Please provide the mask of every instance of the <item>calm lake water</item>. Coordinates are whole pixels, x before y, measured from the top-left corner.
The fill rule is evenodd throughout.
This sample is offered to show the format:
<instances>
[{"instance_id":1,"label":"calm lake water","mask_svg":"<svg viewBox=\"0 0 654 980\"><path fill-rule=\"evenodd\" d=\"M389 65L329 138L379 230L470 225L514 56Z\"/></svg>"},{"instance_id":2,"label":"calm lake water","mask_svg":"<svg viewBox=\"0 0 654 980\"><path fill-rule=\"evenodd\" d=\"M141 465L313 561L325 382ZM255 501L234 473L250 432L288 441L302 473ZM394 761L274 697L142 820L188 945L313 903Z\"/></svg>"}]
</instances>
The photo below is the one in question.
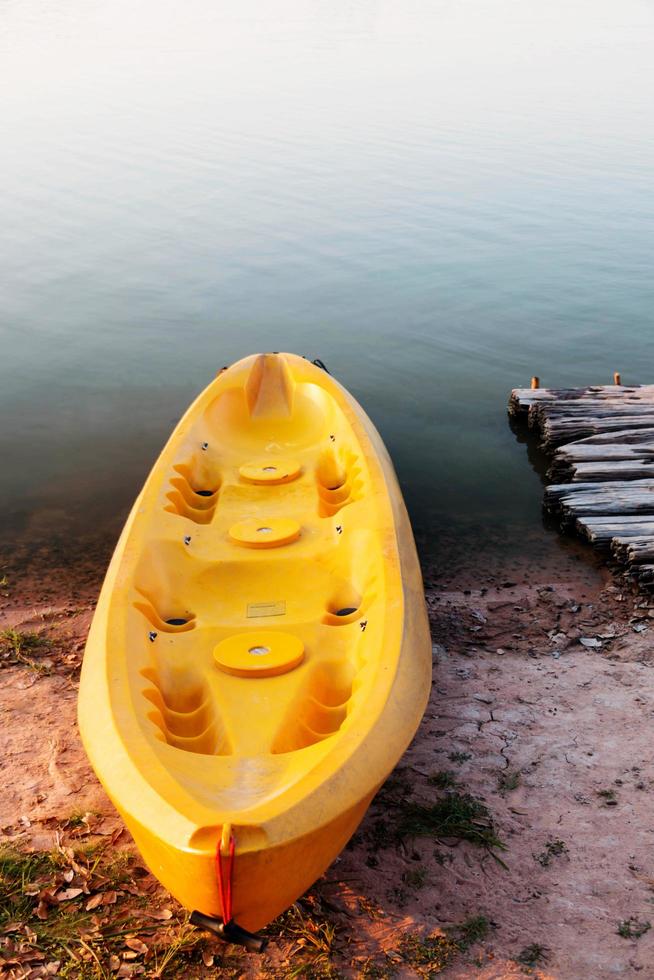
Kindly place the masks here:
<instances>
[{"instance_id":1,"label":"calm lake water","mask_svg":"<svg viewBox=\"0 0 654 980\"><path fill-rule=\"evenodd\" d=\"M350 0L338 5L319 0L159 1L21 0L0 11L0 124L3 134L0 257L2 291L0 531L36 538L60 527L71 533L117 528L164 440L185 406L221 366L255 350L289 350L322 358L374 418L394 458L415 526L437 555L442 540L452 552L476 540L512 551L557 547L540 525L541 484L506 422L507 391L539 373L545 385L609 381L615 369L628 381L654 381L653 173L654 9L648 2L469 0Z\"/></svg>"}]
</instances>

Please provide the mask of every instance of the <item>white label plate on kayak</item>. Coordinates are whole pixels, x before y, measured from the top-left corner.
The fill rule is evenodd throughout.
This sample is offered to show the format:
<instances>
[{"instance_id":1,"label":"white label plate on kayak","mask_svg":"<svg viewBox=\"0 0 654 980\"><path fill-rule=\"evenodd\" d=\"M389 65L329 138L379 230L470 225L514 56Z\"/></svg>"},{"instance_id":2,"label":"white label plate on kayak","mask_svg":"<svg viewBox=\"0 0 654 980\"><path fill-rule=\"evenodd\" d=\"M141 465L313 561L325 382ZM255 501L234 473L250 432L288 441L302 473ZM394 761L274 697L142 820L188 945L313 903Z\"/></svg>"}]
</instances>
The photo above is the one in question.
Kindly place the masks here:
<instances>
[{"instance_id":1,"label":"white label plate on kayak","mask_svg":"<svg viewBox=\"0 0 654 980\"><path fill-rule=\"evenodd\" d=\"M278 601L276 602L267 602L251 603L247 605L247 618L256 618L263 617L282 616L286 614L286 601Z\"/></svg>"}]
</instances>

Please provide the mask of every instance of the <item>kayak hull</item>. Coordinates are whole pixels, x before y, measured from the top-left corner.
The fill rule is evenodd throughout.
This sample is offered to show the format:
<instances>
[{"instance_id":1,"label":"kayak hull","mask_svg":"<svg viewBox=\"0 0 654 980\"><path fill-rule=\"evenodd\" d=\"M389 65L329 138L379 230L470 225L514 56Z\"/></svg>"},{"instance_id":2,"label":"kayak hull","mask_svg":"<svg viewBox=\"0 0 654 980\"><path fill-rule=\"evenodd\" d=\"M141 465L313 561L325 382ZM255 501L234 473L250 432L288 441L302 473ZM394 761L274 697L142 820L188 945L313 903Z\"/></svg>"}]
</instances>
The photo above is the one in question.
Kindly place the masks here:
<instances>
[{"instance_id":1,"label":"kayak hull","mask_svg":"<svg viewBox=\"0 0 654 980\"><path fill-rule=\"evenodd\" d=\"M293 354L248 357L220 374L193 404L171 436L133 508L111 560L87 642L80 687L79 725L86 752L151 871L184 907L220 919L224 914L216 878L216 850L226 834L235 844L232 891L234 919L245 929L257 930L280 914L324 872L358 827L374 794L409 745L424 711L431 687L431 647L421 575L410 524L390 459L376 430L356 401L329 375Z\"/></svg>"},{"instance_id":2,"label":"kayak hull","mask_svg":"<svg viewBox=\"0 0 654 980\"><path fill-rule=\"evenodd\" d=\"M235 861L233 882L234 904L234 919L248 931L257 931L280 915L324 873L352 836L363 818L372 798L372 794L328 824L306 835L288 840L282 844L249 851ZM151 830L135 825L126 813L122 815L146 865L165 888L187 909L200 911L214 918L221 918L220 902L216 887L215 855L213 851L184 851L171 847Z\"/></svg>"}]
</instances>

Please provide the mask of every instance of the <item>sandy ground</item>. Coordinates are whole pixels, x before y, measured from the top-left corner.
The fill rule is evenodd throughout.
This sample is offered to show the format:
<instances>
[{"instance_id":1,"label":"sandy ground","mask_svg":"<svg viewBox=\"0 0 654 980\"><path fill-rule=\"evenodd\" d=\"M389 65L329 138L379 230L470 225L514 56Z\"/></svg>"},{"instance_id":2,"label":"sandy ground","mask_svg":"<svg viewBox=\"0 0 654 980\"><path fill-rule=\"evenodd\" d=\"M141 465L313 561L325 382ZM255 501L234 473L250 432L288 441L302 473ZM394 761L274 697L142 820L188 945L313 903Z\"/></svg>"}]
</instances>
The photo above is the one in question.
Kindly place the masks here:
<instances>
[{"instance_id":1,"label":"sandy ground","mask_svg":"<svg viewBox=\"0 0 654 980\"><path fill-rule=\"evenodd\" d=\"M451 957L441 975L452 978L505 978L523 976L581 979L654 975L654 928L633 939L617 932L640 932L654 916L654 765L651 748L654 679L649 602L621 590L587 553L567 548L548 564L460 569L451 581L426 575L434 645L434 681L429 707L414 743L374 803L357 836L308 897L309 906L327 918L336 931L325 972L305 976L432 976L440 971L411 956L402 938L439 935L479 915L487 920L487 936ZM83 645L100 581L98 554L89 553L86 561L51 563L46 577L39 556L33 556L26 573L18 555L0 589L0 629L43 632L50 645L17 653L4 647L0 677L0 739L1 745L0 827L5 840L27 847L49 848L67 816L95 810L93 831L129 848L130 842L83 756L75 723L76 688ZM396 841L388 831L408 804L429 805L443 796L443 781L483 801L505 850L488 851L456 839L406 836ZM290 944L281 935L263 961L242 960L235 973L209 967L201 976L291 976Z\"/></svg>"}]
</instances>

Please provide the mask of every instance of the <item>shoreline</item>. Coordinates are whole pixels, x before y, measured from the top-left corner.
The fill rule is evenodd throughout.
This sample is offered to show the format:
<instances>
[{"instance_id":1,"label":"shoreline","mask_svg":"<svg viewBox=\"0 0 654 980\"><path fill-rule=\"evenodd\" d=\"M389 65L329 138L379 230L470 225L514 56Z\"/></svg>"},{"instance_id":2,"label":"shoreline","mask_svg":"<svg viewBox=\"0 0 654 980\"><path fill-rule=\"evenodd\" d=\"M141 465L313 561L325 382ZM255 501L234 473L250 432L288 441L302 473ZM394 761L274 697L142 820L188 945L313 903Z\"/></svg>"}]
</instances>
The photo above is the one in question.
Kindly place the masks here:
<instances>
[{"instance_id":1,"label":"shoreline","mask_svg":"<svg viewBox=\"0 0 654 980\"><path fill-rule=\"evenodd\" d=\"M648 848L654 768L649 761L648 717L654 701L654 654L649 649L649 600L627 592L583 549L570 544L545 562L465 563L451 572L424 570L434 649L434 681L430 703L415 741L373 803L355 838L307 896L275 925L268 953L257 962L198 933L182 945L178 971L165 976L214 977L217 964L245 976L283 976L304 963L317 976L424 976L442 972L451 978L564 977L636 975L653 959L654 935L649 929L639 938L618 935L621 922L647 923L654 885L654 870ZM16 551L0 594L0 629L40 637L14 651L3 633L0 725L5 748L0 814L1 842L24 852L85 844L99 848L101 864L116 852L135 862L130 839L91 771L80 744L75 721L77 681L86 634L111 546L97 542L94 548L77 547L75 558L44 547L29 557ZM157 942L170 946L185 929L182 911L145 871L133 872L128 881L112 889L91 948L114 958L111 976L152 975L152 942L130 887L167 916ZM445 799L477 801L479 820L502 846L488 846L440 832L405 831L407 815L430 816ZM150 951L105 946L97 937L127 915L135 915L130 933ZM70 904L94 901L82 892Z\"/></svg>"}]
</instances>

